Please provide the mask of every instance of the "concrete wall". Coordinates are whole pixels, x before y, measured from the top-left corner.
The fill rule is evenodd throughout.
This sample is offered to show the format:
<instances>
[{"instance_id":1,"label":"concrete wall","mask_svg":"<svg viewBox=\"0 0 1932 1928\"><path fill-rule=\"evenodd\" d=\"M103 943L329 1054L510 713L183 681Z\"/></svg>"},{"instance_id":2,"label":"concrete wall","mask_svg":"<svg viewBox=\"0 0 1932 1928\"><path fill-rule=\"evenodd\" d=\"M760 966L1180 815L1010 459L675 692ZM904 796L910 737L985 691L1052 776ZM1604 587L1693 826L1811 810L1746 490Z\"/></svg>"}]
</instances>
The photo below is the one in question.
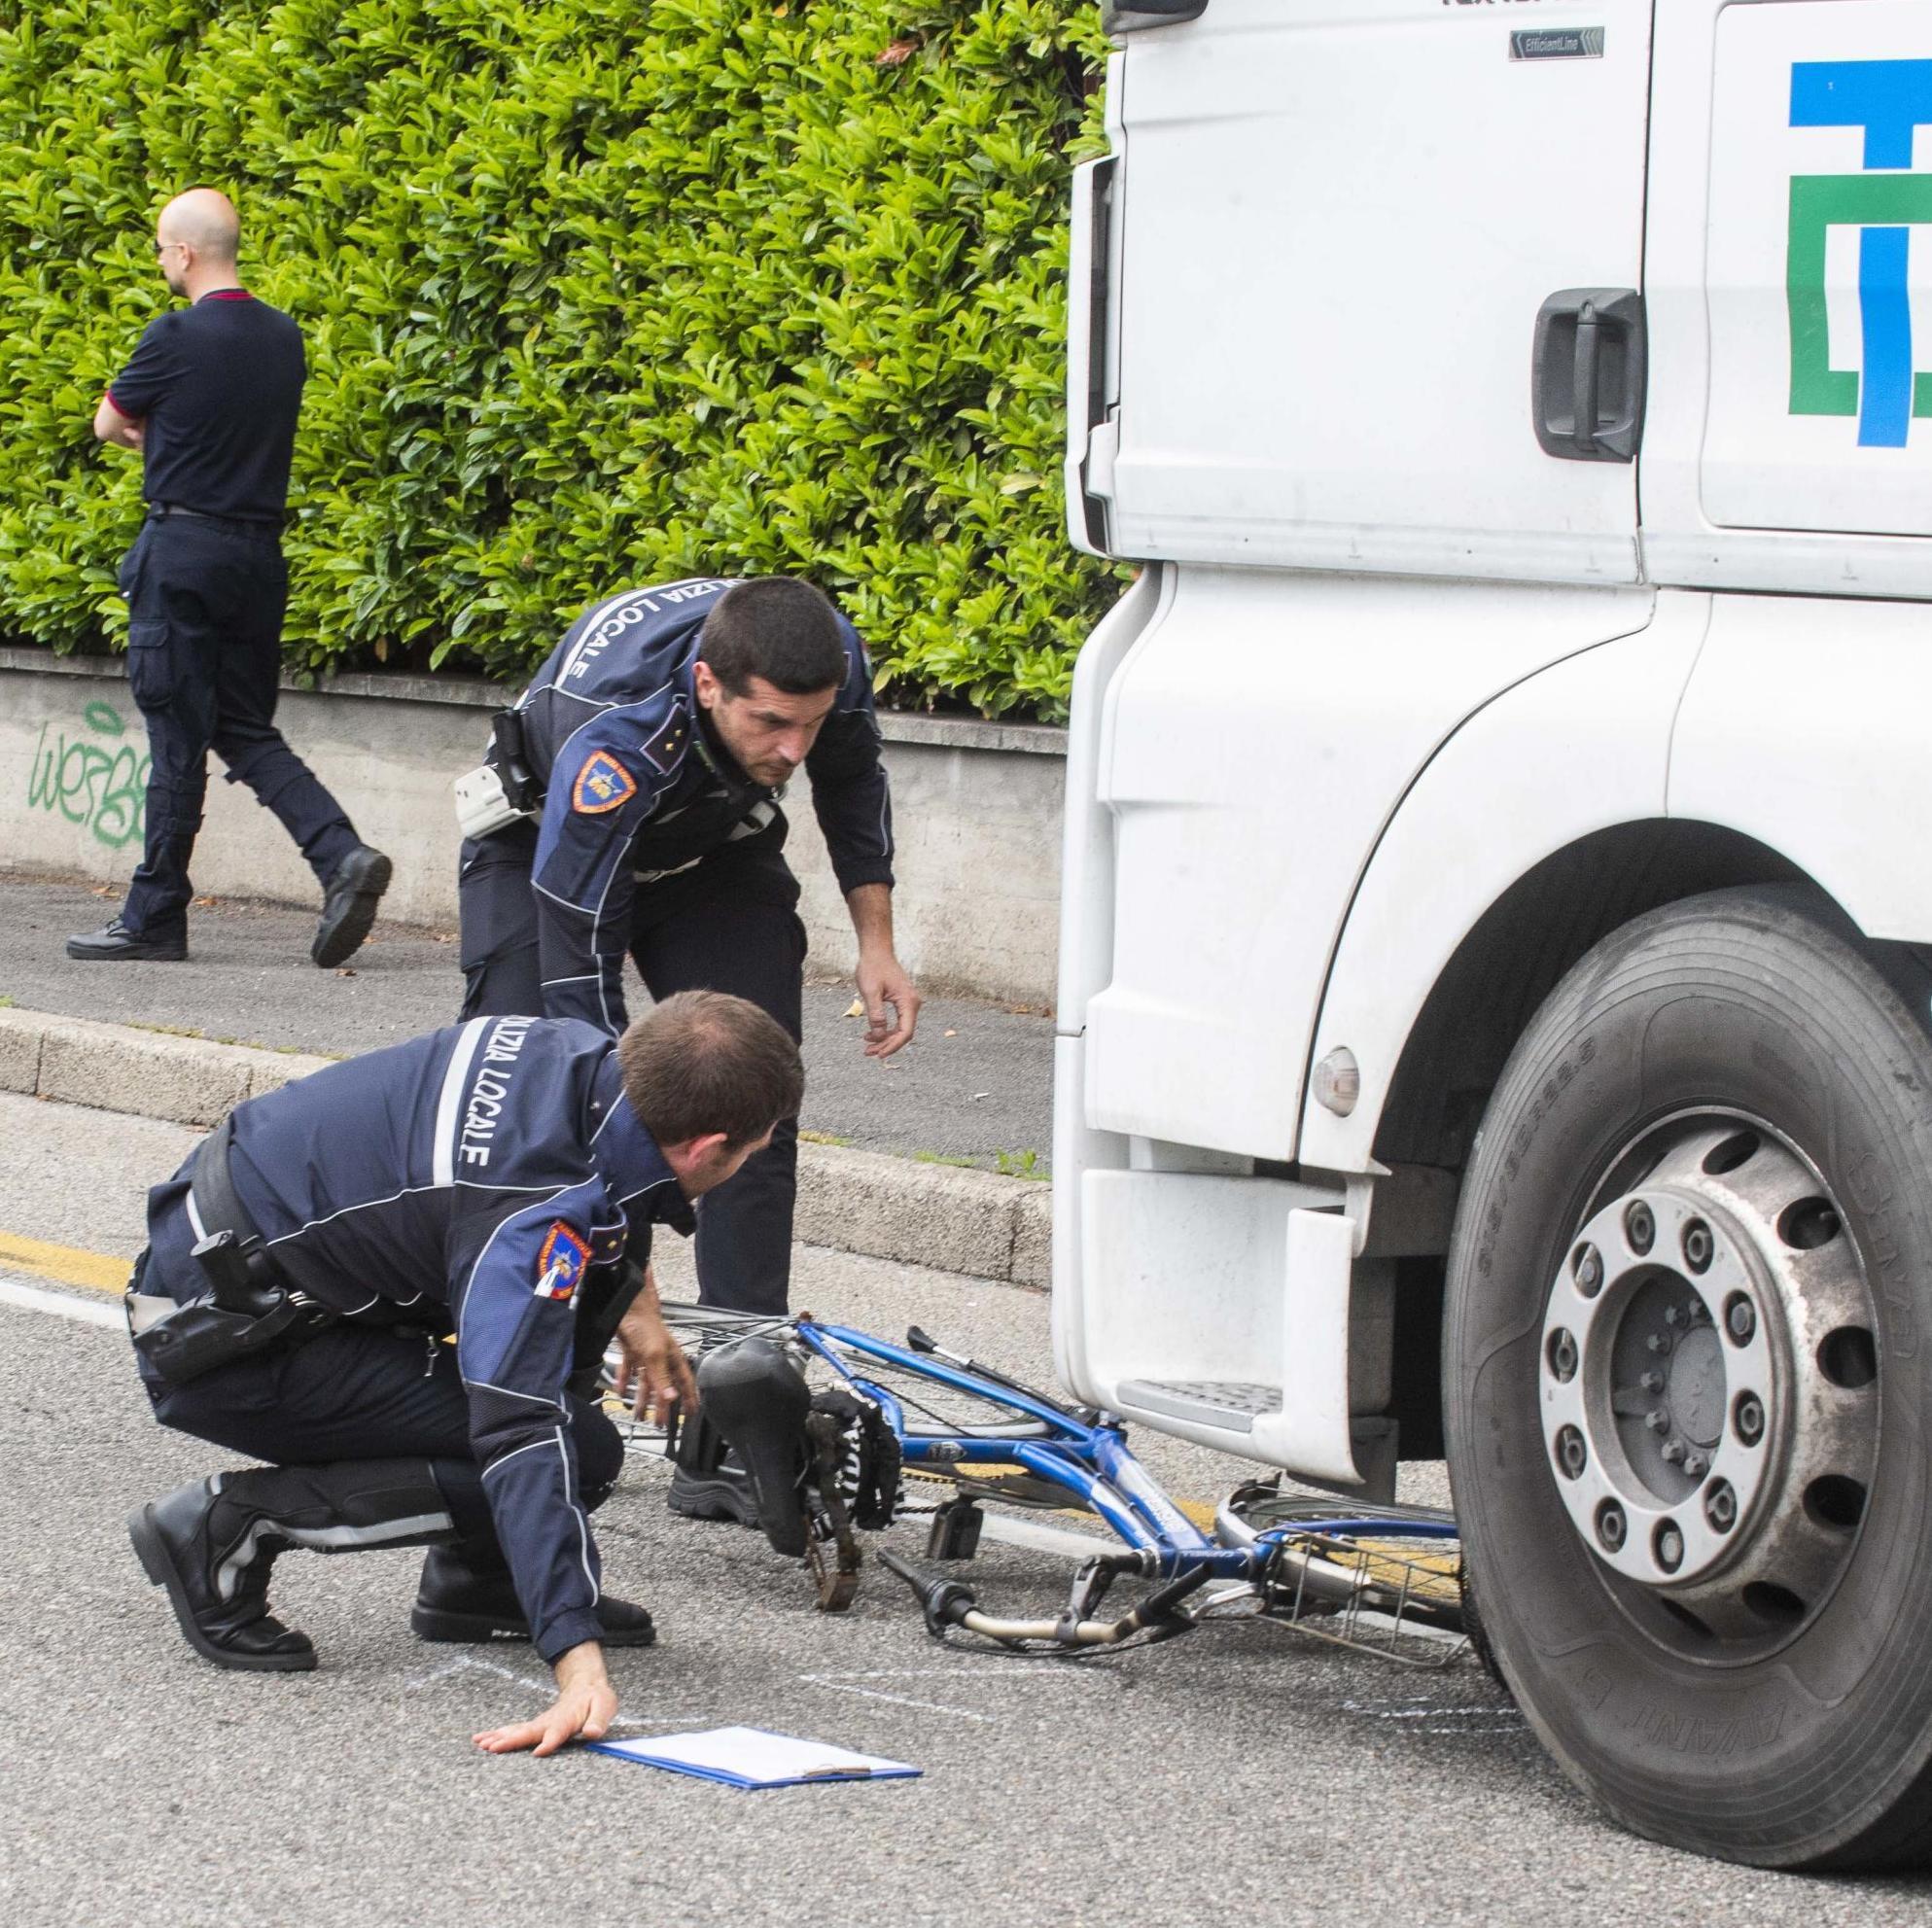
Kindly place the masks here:
<instances>
[{"instance_id":1,"label":"concrete wall","mask_svg":"<svg viewBox=\"0 0 1932 1928\"><path fill-rule=\"evenodd\" d=\"M896 911L901 958L924 986L1044 1005L1053 999L1065 737L1061 730L884 713L899 856ZM292 744L345 804L363 836L393 855L398 874L384 909L401 920L454 929L456 835L449 783L481 757L488 710L507 699L497 686L477 680L344 675L310 692L285 686L278 719ZM146 737L117 656L56 658L37 649L0 649L0 864L17 871L125 881L140 857ZM308 904L317 894L305 863L251 793L214 775L193 874L197 892ZM791 794L790 856L801 881L815 973L844 972L853 959L850 929L801 781Z\"/></svg>"}]
</instances>

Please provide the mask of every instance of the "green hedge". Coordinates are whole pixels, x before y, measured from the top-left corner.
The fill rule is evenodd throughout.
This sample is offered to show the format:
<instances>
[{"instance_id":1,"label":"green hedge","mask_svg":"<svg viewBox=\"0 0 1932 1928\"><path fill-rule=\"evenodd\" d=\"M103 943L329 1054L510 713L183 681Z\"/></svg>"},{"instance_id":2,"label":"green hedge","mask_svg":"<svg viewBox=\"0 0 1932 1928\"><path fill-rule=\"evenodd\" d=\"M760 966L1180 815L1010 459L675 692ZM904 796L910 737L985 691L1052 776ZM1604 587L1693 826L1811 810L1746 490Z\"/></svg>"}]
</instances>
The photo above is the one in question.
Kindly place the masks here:
<instances>
[{"instance_id":1,"label":"green hedge","mask_svg":"<svg viewBox=\"0 0 1932 1928\"><path fill-rule=\"evenodd\" d=\"M1063 711L1072 649L1118 585L1066 543L1059 484L1068 168L1099 144L1100 34L1092 0L0 0L0 632L72 649L122 624L112 569L139 517L137 459L94 445L88 427L98 395L165 298L149 249L154 212L195 181L225 186L243 209L245 280L304 323L312 365L297 464L288 659L310 668L424 661L514 677L543 655L577 609L613 585L689 573L807 572L841 599L871 643L890 694L1051 716Z\"/></svg>"}]
</instances>

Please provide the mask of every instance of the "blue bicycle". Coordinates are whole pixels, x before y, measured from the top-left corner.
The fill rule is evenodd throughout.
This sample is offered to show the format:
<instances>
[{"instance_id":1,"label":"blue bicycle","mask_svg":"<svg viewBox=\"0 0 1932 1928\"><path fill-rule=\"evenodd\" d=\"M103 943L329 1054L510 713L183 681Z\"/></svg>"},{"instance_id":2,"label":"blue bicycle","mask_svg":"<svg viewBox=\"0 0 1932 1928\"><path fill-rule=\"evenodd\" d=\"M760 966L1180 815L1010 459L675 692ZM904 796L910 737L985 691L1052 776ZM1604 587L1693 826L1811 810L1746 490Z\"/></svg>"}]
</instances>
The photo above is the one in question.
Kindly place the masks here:
<instances>
[{"instance_id":1,"label":"blue bicycle","mask_svg":"<svg viewBox=\"0 0 1932 1928\"><path fill-rule=\"evenodd\" d=\"M950 1485L952 1495L931 1511L928 1561L956 1564L976 1553L985 1504L1076 1512L1100 1521L1118 1544L1079 1562L1066 1607L1056 1618L1005 1619L982 1611L972 1588L882 1551L879 1562L910 1586L935 1638L960 1630L1009 1649L1076 1653L1167 1639L1238 1610L1266 1616L1411 1665L1441 1665L1461 1651L1468 1627L1454 1517L1437 1510L1358 1505L1283 1491L1278 1481L1245 1485L1217 1509L1211 1533L1185 1514L1134 1457L1118 1416L1062 1401L986 1364L946 1351L915 1325L900 1345L804 1314L781 1319L750 1317L704 1307L665 1306L666 1318L696 1354L700 1408L690 1421L673 1426L666 1452L699 1479L733 1453L751 1479L764 1534L775 1550L807 1562L822 1610L842 1612L855 1598L862 1559L859 1532L888 1526L902 1512L907 1476ZM1108 1620L1098 1611L1112 1585L1130 1577L1152 1584L1130 1609Z\"/></svg>"}]
</instances>

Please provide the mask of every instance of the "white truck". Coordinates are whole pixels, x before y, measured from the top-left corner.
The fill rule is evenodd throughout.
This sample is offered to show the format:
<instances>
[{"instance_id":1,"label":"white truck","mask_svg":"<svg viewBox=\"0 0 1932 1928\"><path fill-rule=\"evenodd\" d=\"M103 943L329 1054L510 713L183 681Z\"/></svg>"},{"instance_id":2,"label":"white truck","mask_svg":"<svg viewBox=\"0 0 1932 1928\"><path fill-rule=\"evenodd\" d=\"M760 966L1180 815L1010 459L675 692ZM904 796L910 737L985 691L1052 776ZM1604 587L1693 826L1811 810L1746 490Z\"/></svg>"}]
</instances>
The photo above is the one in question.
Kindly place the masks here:
<instances>
[{"instance_id":1,"label":"white truck","mask_svg":"<svg viewBox=\"0 0 1932 1928\"><path fill-rule=\"evenodd\" d=\"M1352 1491L1389 1495L1398 1458L1447 1458L1472 1589L1495 1666L1561 1765L1628 1826L1700 1852L1779 1868L1897 1866L1932 1853L1932 0L1114 0L1106 155L1075 178L1067 494L1074 543L1143 567L1080 653L1073 693L1057 1058L1055 1344L1064 1382L1131 1420Z\"/></svg>"}]
</instances>

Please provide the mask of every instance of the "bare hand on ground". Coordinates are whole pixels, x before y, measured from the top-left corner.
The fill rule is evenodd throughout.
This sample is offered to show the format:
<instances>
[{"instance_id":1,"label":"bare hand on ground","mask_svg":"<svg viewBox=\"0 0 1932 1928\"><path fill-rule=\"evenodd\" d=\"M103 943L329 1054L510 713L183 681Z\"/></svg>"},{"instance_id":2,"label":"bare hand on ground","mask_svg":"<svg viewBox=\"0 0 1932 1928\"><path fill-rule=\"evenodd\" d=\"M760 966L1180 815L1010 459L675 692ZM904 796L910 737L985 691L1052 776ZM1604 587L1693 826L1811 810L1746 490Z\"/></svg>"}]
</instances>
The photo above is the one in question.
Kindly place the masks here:
<instances>
[{"instance_id":1,"label":"bare hand on ground","mask_svg":"<svg viewBox=\"0 0 1932 1928\"><path fill-rule=\"evenodd\" d=\"M608 1731L617 1707L617 1698L606 1671L601 1644L590 1640L568 1650L554 1665L559 1694L550 1706L534 1719L474 1735L474 1743L495 1755L531 1749L538 1758L551 1755L575 1739L600 1739Z\"/></svg>"}]
</instances>

